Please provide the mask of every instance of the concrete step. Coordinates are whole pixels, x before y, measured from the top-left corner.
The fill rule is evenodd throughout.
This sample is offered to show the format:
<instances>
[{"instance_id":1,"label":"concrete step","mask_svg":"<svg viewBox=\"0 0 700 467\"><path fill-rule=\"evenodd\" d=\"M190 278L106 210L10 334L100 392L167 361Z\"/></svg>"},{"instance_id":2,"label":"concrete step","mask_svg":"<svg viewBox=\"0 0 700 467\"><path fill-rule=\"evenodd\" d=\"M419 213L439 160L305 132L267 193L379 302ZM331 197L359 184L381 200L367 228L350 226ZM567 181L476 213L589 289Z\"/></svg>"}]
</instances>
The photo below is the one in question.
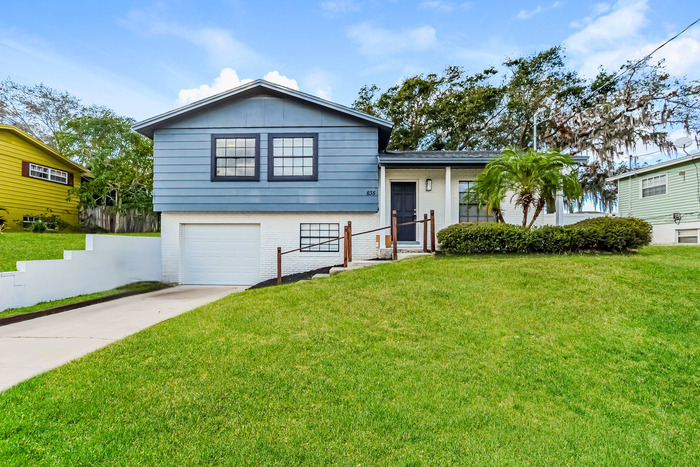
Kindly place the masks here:
<instances>
[{"instance_id":1,"label":"concrete step","mask_svg":"<svg viewBox=\"0 0 700 467\"><path fill-rule=\"evenodd\" d=\"M397 253L400 257L401 254L432 254L430 253L424 253L422 246L416 247L403 247L397 248ZM380 248L378 255L379 259L390 259L392 256L392 248Z\"/></svg>"},{"instance_id":2,"label":"concrete step","mask_svg":"<svg viewBox=\"0 0 700 467\"><path fill-rule=\"evenodd\" d=\"M401 253L397 252L397 259L399 260L418 257L430 256L434 255L431 253L426 253L422 252L416 253Z\"/></svg>"},{"instance_id":3,"label":"concrete step","mask_svg":"<svg viewBox=\"0 0 700 467\"><path fill-rule=\"evenodd\" d=\"M312 276L312 279L326 278L330 276L330 274L314 274L316 275Z\"/></svg>"},{"instance_id":4,"label":"concrete step","mask_svg":"<svg viewBox=\"0 0 700 467\"><path fill-rule=\"evenodd\" d=\"M329 273L332 275L351 270L360 269L366 267L373 266L386 263L386 261L368 260L364 260L360 261L354 261L348 264L348 268L339 267L335 267L330 269Z\"/></svg>"}]
</instances>

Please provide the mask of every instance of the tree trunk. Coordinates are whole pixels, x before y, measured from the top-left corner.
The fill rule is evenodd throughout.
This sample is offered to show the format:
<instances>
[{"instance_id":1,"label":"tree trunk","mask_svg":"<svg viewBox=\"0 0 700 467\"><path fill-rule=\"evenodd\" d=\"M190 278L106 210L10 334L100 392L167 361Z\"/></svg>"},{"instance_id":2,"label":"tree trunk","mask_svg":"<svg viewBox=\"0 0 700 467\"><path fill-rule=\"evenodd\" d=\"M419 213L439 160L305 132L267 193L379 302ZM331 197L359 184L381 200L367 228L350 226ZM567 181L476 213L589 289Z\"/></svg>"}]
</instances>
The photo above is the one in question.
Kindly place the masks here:
<instances>
[{"instance_id":1,"label":"tree trunk","mask_svg":"<svg viewBox=\"0 0 700 467\"><path fill-rule=\"evenodd\" d=\"M497 222L504 223L505 225L505 221L503 217L502 212L499 208L498 210L494 210L494 214L496 218Z\"/></svg>"},{"instance_id":2,"label":"tree trunk","mask_svg":"<svg viewBox=\"0 0 700 467\"><path fill-rule=\"evenodd\" d=\"M539 199L537 203L535 212L534 213L533 217L528 226L528 227L532 227L532 226L540 214L543 209L545 205L545 203L543 199Z\"/></svg>"},{"instance_id":3,"label":"tree trunk","mask_svg":"<svg viewBox=\"0 0 700 467\"><path fill-rule=\"evenodd\" d=\"M527 222L529 207L530 203L528 201L527 203L523 203L523 216L522 227L526 227L527 226Z\"/></svg>"}]
</instances>

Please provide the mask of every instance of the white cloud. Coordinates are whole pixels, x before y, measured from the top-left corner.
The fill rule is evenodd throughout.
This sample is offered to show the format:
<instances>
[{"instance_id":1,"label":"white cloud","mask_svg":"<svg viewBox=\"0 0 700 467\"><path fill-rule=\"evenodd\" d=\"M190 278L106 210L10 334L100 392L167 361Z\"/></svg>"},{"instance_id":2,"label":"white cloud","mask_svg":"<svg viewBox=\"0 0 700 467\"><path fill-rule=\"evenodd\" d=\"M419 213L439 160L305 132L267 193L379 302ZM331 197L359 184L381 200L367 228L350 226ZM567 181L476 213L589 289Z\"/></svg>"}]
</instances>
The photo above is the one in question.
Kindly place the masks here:
<instances>
[{"instance_id":1,"label":"white cloud","mask_svg":"<svg viewBox=\"0 0 700 467\"><path fill-rule=\"evenodd\" d=\"M647 32L646 27L654 24L648 17L648 8L647 0L639 0L634 2L618 2L608 13L593 19L584 17L585 27L572 35L564 42L567 52L573 63L585 77L593 77L601 67L613 72L627 62L639 60L659 46L665 39L658 36L656 27ZM700 31L690 30L682 36L666 45L652 56L652 63L664 59L669 73L678 76L689 74L697 78L700 67ZM600 4L593 11L598 13L606 11L605 4Z\"/></svg>"},{"instance_id":2,"label":"white cloud","mask_svg":"<svg viewBox=\"0 0 700 467\"><path fill-rule=\"evenodd\" d=\"M562 4L558 1L556 1L549 6L538 5L535 9L531 10L527 10L523 9L519 11L515 18L519 20L526 20L530 19L535 16L546 11L559 7Z\"/></svg>"},{"instance_id":3,"label":"white cloud","mask_svg":"<svg viewBox=\"0 0 700 467\"><path fill-rule=\"evenodd\" d=\"M601 15L610 11L612 7L609 3L602 2L594 5L591 10L591 15L580 20L571 21L570 26L573 28L579 29L589 24L597 17Z\"/></svg>"},{"instance_id":4,"label":"white cloud","mask_svg":"<svg viewBox=\"0 0 700 467\"><path fill-rule=\"evenodd\" d=\"M437 0L435 1L425 1L419 4L419 7L427 9L430 9L441 12L450 12L457 8L468 8L472 6L472 2L466 2L460 3Z\"/></svg>"},{"instance_id":5,"label":"white cloud","mask_svg":"<svg viewBox=\"0 0 700 467\"><path fill-rule=\"evenodd\" d=\"M302 80L305 89L313 89L313 94L323 99L332 100L332 87L329 83L333 80L333 76L326 71L321 69L315 69L306 75Z\"/></svg>"},{"instance_id":6,"label":"white cloud","mask_svg":"<svg viewBox=\"0 0 700 467\"><path fill-rule=\"evenodd\" d=\"M177 105L183 105L217 94L253 81L254 80L248 78L240 79L236 71L230 68L223 68L211 85L204 84L196 88L179 90L177 101ZM273 71L266 74L263 79L270 82L278 84L297 90L299 89L296 80L287 77L282 75L277 71Z\"/></svg>"},{"instance_id":7,"label":"white cloud","mask_svg":"<svg viewBox=\"0 0 700 467\"><path fill-rule=\"evenodd\" d=\"M282 75L277 71L271 71L262 78L267 81L281 85L295 90L299 90L299 87L295 79L291 79L287 77Z\"/></svg>"},{"instance_id":8,"label":"white cloud","mask_svg":"<svg viewBox=\"0 0 700 467\"><path fill-rule=\"evenodd\" d=\"M617 8L609 14L600 17L586 26L585 28L569 37L565 42L565 46L570 52L584 54L608 46L617 41L628 38L638 33L648 23L646 12L648 8L646 0L642 0L635 3L624 5L618 4Z\"/></svg>"},{"instance_id":9,"label":"white cloud","mask_svg":"<svg viewBox=\"0 0 700 467\"><path fill-rule=\"evenodd\" d=\"M145 32L156 35L166 35L176 37L203 49L206 53L211 64L215 66L229 66L243 63L260 62L260 56L243 42L235 38L231 31L227 29L212 27L192 27L173 22L167 22L159 19L155 16L139 11L131 11L123 22L126 26L135 31L141 33Z\"/></svg>"},{"instance_id":10,"label":"white cloud","mask_svg":"<svg viewBox=\"0 0 700 467\"><path fill-rule=\"evenodd\" d=\"M367 57L376 58L407 52L424 51L433 48L438 45L435 29L431 26L425 26L397 31L377 27L365 22L351 27L348 31L348 37L357 44L359 52Z\"/></svg>"},{"instance_id":11,"label":"white cloud","mask_svg":"<svg viewBox=\"0 0 700 467\"><path fill-rule=\"evenodd\" d=\"M322 10L324 14L330 17L334 17L345 14L359 11L361 6L360 3L350 0L327 0L319 3L319 6Z\"/></svg>"}]
</instances>

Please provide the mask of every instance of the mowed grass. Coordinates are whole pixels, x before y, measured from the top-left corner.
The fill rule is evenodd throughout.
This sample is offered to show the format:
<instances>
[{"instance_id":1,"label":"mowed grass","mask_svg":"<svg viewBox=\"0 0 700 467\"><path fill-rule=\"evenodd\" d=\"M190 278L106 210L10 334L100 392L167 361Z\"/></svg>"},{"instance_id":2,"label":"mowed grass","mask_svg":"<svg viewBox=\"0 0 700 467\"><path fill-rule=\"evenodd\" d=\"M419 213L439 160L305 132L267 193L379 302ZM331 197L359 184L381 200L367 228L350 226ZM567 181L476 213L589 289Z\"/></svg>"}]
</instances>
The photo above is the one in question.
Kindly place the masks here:
<instances>
[{"instance_id":1,"label":"mowed grass","mask_svg":"<svg viewBox=\"0 0 700 467\"><path fill-rule=\"evenodd\" d=\"M700 465L700 247L649 247L631 255L435 257L401 261L318 280L239 293L163 323L0 394L0 457L6 465L78 464L177 465L240 464L447 465L451 464L530 465Z\"/></svg>"},{"instance_id":2,"label":"mowed grass","mask_svg":"<svg viewBox=\"0 0 700 467\"><path fill-rule=\"evenodd\" d=\"M63 259L63 250L85 250L85 234L75 233L52 233L10 232L0 235L0 272L16 271L16 261L35 260Z\"/></svg>"},{"instance_id":3,"label":"mowed grass","mask_svg":"<svg viewBox=\"0 0 700 467\"><path fill-rule=\"evenodd\" d=\"M37 260L63 259L63 250L85 250L85 233L70 233L48 232L41 233L25 232L10 232L0 235L0 272L16 271L16 261ZM147 236L161 236L157 233L139 233L117 234L120 235Z\"/></svg>"}]
</instances>

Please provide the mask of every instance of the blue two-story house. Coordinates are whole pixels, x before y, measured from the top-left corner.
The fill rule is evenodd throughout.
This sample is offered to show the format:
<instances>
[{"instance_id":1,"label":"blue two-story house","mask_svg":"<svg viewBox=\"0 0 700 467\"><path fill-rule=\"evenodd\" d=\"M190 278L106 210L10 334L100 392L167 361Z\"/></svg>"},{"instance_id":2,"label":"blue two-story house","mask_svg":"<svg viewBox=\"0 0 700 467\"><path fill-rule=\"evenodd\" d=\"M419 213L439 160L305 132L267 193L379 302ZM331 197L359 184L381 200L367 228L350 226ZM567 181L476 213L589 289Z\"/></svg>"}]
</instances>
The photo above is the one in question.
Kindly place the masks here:
<instances>
[{"instance_id":1,"label":"blue two-story house","mask_svg":"<svg viewBox=\"0 0 700 467\"><path fill-rule=\"evenodd\" d=\"M154 210L161 212L163 279L174 283L250 285L276 276L276 247L288 250L342 236L342 226L352 220L354 232L390 225L390 210L396 209L400 219L410 219L435 209L438 228L462 221L487 221L490 217L462 196L483 167L497 152L461 151L386 152L393 123L286 87L259 80L137 123L134 128L154 140ZM337 241L285 256L284 275L342 263L342 242ZM380 247L373 235L357 236L353 242L353 258L376 258ZM423 236L420 225L400 230L398 241L420 248Z\"/></svg>"}]
</instances>

